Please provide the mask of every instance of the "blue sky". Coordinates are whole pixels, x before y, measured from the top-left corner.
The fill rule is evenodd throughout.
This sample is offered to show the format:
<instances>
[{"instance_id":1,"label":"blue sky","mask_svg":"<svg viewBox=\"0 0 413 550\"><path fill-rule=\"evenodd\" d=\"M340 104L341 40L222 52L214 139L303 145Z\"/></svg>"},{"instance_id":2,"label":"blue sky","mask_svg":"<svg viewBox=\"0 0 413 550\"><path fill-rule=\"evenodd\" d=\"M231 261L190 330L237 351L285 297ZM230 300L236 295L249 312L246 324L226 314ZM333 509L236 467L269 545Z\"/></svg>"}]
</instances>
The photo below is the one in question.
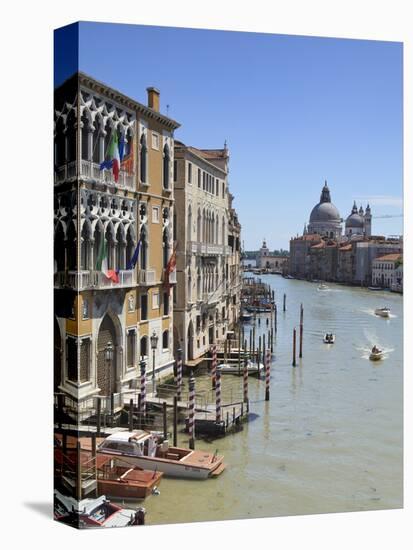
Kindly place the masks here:
<instances>
[{"instance_id":1,"label":"blue sky","mask_svg":"<svg viewBox=\"0 0 413 550\"><path fill-rule=\"evenodd\" d=\"M287 248L290 237L301 232L313 206L318 202L322 184L327 179L334 202L343 218L349 214L354 200L365 205L371 203L374 234L402 234L403 218L374 219L375 215L401 215L402 211L402 49L401 43L156 27L92 23L81 23L79 30L79 68L139 101L146 103L146 86L157 86L161 92L161 109L165 114L168 103L170 116L182 124L175 136L185 143L204 148L222 147L226 139L230 152L230 187L243 229L245 249L257 248L265 236L270 248ZM73 56L66 64L63 58L55 77L58 84L72 72Z\"/></svg>"}]
</instances>

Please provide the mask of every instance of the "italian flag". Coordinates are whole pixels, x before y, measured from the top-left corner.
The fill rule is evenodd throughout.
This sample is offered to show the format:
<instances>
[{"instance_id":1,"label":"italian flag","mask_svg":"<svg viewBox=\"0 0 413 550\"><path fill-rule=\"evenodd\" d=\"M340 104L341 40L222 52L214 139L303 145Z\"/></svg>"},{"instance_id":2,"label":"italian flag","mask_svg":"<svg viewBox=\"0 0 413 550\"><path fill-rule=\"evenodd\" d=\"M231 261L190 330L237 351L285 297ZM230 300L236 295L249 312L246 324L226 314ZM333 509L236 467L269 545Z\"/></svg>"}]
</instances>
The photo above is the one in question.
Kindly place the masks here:
<instances>
[{"instance_id":1,"label":"italian flag","mask_svg":"<svg viewBox=\"0 0 413 550\"><path fill-rule=\"evenodd\" d=\"M117 132L113 131L110 143L109 144L107 152L107 158L100 166L100 170L107 169L112 169L113 174L115 182L118 182L120 167L120 159L119 146Z\"/></svg>"},{"instance_id":2,"label":"italian flag","mask_svg":"<svg viewBox=\"0 0 413 550\"><path fill-rule=\"evenodd\" d=\"M99 250L99 252L96 264L96 270L101 272L109 279L116 283L119 283L119 278L118 273L114 270L108 268L107 249L107 245L106 240L102 234L102 238Z\"/></svg>"}]
</instances>

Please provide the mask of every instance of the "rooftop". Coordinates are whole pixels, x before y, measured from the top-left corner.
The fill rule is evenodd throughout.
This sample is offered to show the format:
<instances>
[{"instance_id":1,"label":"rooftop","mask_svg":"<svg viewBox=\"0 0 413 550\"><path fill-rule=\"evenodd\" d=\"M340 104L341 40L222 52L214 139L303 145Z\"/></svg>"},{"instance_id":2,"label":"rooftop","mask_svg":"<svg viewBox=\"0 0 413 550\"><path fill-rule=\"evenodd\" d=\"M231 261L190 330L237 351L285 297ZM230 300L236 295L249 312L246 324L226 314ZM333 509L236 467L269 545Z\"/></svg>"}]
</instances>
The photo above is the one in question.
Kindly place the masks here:
<instances>
[{"instance_id":1,"label":"rooftop","mask_svg":"<svg viewBox=\"0 0 413 550\"><path fill-rule=\"evenodd\" d=\"M398 253L391 253L393 254L388 254L375 258L374 261L395 261L393 262L400 260L402 257L402 255Z\"/></svg>"}]
</instances>

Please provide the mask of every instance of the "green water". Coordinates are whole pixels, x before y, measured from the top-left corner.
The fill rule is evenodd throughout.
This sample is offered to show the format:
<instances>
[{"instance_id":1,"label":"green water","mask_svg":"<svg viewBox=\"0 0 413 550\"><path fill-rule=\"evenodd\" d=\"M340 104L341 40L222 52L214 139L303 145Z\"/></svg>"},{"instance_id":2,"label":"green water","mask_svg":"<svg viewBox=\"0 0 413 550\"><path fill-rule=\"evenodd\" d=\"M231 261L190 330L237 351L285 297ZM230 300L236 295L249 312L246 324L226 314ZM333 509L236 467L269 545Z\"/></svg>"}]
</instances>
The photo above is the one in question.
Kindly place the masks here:
<instances>
[{"instance_id":1,"label":"green water","mask_svg":"<svg viewBox=\"0 0 413 550\"><path fill-rule=\"evenodd\" d=\"M276 290L278 305L278 326L271 380L271 401L264 402L265 382L249 377L250 412L255 416L240 432L214 442L196 441L196 447L225 455L227 469L219 478L202 481L163 479L160 488L161 495L148 498L145 503L148 524L304 514L397 508L402 507L402 296L331 284L329 291L317 291L317 284L268 275L261 278ZM304 353L296 368L292 368L292 333L294 325L298 327L300 302L304 307ZM242 377L223 376L223 397L242 393ZM387 352L383 361L369 362L368 352L375 343ZM391 307L392 317L387 320L374 316L374 309L385 305ZM323 345L322 338L325 331L336 333L336 343L332 346ZM210 388L210 379L205 375L196 378L197 390ZM264 315L260 326L256 326L257 334L267 330ZM178 444L187 447L187 435L180 434ZM287 293L287 311L282 313L282 296ZM246 338L249 329L245 324Z\"/></svg>"}]
</instances>

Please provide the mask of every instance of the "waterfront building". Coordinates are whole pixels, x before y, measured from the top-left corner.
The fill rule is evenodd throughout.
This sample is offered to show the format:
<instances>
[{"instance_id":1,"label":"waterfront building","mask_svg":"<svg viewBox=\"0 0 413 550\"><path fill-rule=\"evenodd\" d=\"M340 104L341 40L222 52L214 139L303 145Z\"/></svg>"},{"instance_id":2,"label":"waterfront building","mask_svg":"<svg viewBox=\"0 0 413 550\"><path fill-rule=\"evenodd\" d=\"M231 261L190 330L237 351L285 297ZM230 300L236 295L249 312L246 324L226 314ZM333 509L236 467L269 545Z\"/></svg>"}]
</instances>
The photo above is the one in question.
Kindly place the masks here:
<instances>
[{"instance_id":1,"label":"waterfront building","mask_svg":"<svg viewBox=\"0 0 413 550\"><path fill-rule=\"evenodd\" d=\"M375 258L389 254L401 254L403 250L403 244L401 240L397 239L386 239L383 237L372 237L372 239L360 241L354 243L354 270L353 283L362 286L369 286L373 284L372 272L373 262Z\"/></svg>"},{"instance_id":2,"label":"waterfront building","mask_svg":"<svg viewBox=\"0 0 413 550\"><path fill-rule=\"evenodd\" d=\"M226 146L222 149L200 149L175 141L174 183L176 206L177 274L178 281L174 306L174 335L175 345L181 347L185 363L194 365L202 359L213 343L226 338L228 331L239 315L240 280L240 227L235 211L232 207L232 198L228 189L228 170L229 154Z\"/></svg>"},{"instance_id":3,"label":"waterfront building","mask_svg":"<svg viewBox=\"0 0 413 550\"><path fill-rule=\"evenodd\" d=\"M289 255L286 255L271 253L267 246L265 238L262 245L262 246L258 252L257 257L257 267L261 269L267 269L282 272L284 272L288 264Z\"/></svg>"},{"instance_id":4,"label":"waterfront building","mask_svg":"<svg viewBox=\"0 0 413 550\"><path fill-rule=\"evenodd\" d=\"M98 397L116 396L115 405L121 406L122 392L137 385L140 358L145 359L149 376L173 369L171 295L176 273L169 269L173 246L174 191L173 187L174 131L180 124L160 113L160 93L154 88L147 88L147 106L83 73L77 73L55 91L55 272L54 276L55 292L54 348L55 352L55 390L82 402Z\"/></svg>"},{"instance_id":5,"label":"waterfront building","mask_svg":"<svg viewBox=\"0 0 413 550\"><path fill-rule=\"evenodd\" d=\"M397 291L402 291L403 287L403 266L402 255L397 253L393 253L380 256L374 259L372 263L372 282L374 286L379 286L383 288L390 289Z\"/></svg>"},{"instance_id":6,"label":"waterfront building","mask_svg":"<svg viewBox=\"0 0 413 550\"><path fill-rule=\"evenodd\" d=\"M307 234L295 237L290 240L289 274L297 278L306 278L308 277L310 261L309 251L312 246L319 244L322 240L320 235L316 234Z\"/></svg>"}]
</instances>

